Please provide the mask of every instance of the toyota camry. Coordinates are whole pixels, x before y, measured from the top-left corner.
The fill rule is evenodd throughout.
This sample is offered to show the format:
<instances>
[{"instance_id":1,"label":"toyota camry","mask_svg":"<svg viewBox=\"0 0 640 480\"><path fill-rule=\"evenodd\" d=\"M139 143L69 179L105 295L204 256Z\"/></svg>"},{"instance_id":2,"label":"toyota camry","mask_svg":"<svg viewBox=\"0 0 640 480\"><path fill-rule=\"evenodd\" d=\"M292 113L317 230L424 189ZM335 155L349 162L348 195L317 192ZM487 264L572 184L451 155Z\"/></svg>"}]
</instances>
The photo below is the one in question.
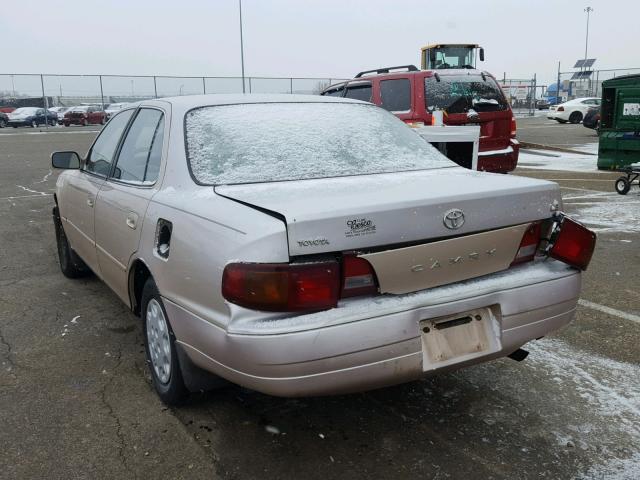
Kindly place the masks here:
<instances>
[{"instance_id":1,"label":"toyota camry","mask_svg":"<svg viewBox=\"0 0 640 480\"><path fill-rule=\"evenodd\" d=\"M129 106L114 114L85 155L61 151L52 154L53 167L65 169L58 177L53 214L61 271L68 277L97 274L142 321L147 359L155 388L164 403L177 404L191 391L220 379L278 396L324 395L372 389L505 356L520 360L527 356L521 346L568 324L574 315L581 287L581 271L587 268L595 245L595 234L563 214L559 185L548 181L465 170L450 161L392 114L366 102L328 97L285 95L206 95L152 100Z\"/></svg>"}]
</instances>

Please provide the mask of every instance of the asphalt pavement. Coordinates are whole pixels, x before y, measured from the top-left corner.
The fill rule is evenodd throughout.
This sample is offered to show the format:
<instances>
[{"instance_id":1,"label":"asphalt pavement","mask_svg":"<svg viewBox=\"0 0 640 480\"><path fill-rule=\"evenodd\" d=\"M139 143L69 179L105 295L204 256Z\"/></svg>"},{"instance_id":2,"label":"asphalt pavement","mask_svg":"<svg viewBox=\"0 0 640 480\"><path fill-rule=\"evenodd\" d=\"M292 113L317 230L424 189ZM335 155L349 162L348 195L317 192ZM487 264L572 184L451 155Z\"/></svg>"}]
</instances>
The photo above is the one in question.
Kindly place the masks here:
<instances>
[{"instance_id":1,"label":"asphalt pavement","mask_svg":"<svg viewBox=\"0 0 640 480\"><path fill-rule=\"evenodd\" d=\"M90 128L73 127L41 133L25 129L0 130L0 426L0 479L197 478L251 479L258 478L336 478L515 479L537 478L640 479L640 296L638 284L640 230L623 226L589 225L598 230L598 245L590 269L584 274L584 291L575 321L564 330L527 346L531 356L521 363L505 359L395 387L353 395L321 398L285 399L271 397L237 387L195 395L181 408L167 409L156 399L146 368L140 323L98 279L68 280L59 272L51 215L57 172L50 169L49 154L55 150L85 151L96 134ZM555 180L562 184L566 210L588 219L590 208L605 206L615 212L638 207L640 200L636 189L622 201L613 192L613 173L520 169L515 174ZM580 125L547 125L544 118L518 122L520 138L537 138L558 144L567 136L567 145L582 145L569 132L592 134Z\"/></svg>"}]
</instances>

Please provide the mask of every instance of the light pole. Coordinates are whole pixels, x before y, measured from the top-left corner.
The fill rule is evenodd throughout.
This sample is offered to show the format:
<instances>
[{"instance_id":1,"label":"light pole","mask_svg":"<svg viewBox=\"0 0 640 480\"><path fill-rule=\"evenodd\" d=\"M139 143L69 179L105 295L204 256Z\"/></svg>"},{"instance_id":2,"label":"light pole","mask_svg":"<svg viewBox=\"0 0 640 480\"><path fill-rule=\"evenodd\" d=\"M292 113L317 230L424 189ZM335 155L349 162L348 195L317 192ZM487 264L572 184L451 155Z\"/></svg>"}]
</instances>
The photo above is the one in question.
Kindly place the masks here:
<instances>
[{"instance_id":1,"label":"light pole","mask_svg":"<svg viewBox=\"0 0 640 480\"><path fill-rule=\"evenodd\" d=\"M584 10L587 14L586 34L585 45L585 61L587 60L588 50L588 45L589 27L589 23L590 13L595 10L591 7L589 6L584 9Z\"/></svg>"},{"instance_id":2,"label":"light pole","mask_svg":"<svg viewBox=\"0 0 640 480\"><path fill-rule=\"evenodd\" d=\"M131 97L134 97L134 81L132 78L131 83Z\"/></svg>"},{"instance_id":3,"label":"light pole","mask_svg":"<svg viewBox=\"0 0 640 480\"><path fill-rule=\"evenodd\" d=\"M179 88L179 95L182 96L183 94L183 90L184 84L181 84Z\"/></svg>"},{"instance_id":4,"label":"light pole","mask_svg":"<svg viewBox=\"0 0 640 480\"><path fill-rule=\"evenodd\" d=\"M241 63L242 79L242 88L243 94L246 93L245 88L245 81L244 60L243 37L242 11L242 0L239 0L239 12L240 34Z\"/></svg>"}]
</instances>

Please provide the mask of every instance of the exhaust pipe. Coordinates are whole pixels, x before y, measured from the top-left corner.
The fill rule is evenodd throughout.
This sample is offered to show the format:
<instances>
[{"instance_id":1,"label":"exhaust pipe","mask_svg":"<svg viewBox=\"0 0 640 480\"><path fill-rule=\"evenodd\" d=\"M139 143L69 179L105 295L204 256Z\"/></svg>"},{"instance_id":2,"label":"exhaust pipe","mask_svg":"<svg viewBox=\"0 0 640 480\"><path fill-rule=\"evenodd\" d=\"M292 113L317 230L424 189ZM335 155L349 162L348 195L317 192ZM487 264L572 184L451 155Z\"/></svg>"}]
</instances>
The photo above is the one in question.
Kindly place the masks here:
<instances>
[{"instance_id":1,"label":"exhaust pipe","mask_svg":"<svg viewBox=\"0 0 640 480\"><path fill-rule=\"evenodd\" d=\"M529 354L529 352L521 348L520 348L509 355L508 354L508 358L520 362L526 359Z\"/></svg>"}]
</instances>

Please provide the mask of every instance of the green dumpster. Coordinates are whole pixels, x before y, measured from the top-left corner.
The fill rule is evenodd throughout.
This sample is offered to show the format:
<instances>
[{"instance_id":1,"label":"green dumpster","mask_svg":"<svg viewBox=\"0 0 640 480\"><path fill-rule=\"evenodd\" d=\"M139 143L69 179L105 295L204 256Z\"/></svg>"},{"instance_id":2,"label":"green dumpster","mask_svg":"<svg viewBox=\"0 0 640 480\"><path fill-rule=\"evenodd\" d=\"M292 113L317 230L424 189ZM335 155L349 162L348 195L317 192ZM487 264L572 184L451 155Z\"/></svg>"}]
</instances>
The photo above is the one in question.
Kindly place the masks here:
<instances>
[{"instance_id":1,"label":"green dumpster","mask_svg":"<svg viewBox=\"0 0 640 480\"><path fill-rule=\"evenodd\" d=\"M620 168L640 161L640 74L633 74L619 77L604 81L602 85L603 90L601 106L601 114L599 134L598 168L607 170Z\"/></svg>"}]
</instances>

